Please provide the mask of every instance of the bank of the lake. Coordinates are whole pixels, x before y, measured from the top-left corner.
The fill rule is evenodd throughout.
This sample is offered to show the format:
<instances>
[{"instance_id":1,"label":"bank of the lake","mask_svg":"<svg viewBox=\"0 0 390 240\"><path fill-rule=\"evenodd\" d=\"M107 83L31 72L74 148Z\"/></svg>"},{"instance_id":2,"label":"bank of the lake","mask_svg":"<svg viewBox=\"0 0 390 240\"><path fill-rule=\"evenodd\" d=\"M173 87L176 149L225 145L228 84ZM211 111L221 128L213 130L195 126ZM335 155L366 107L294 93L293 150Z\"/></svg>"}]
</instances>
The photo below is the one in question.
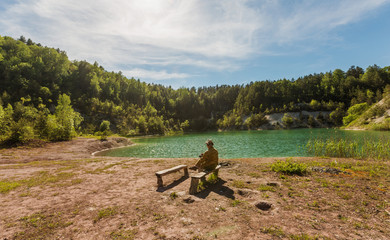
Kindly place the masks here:
<instances>
[{"instance_id":1,"label":"bank of the lake","mask_svg":"<svg viewBox=\"0 0 390 240\"><path fill-rule=\"evenodd\" d=\"M366 131L350 131L334 129L294 129L292 130L274 130L252 131L237 131L215 132L193 133L174 136L154 137L144 137L132 139L135 143L133 146L101 152L99 155L123 157L162 158L196 158L201 152L205 151L204 141L211 138L219 152L221 158L227 159L238 158L253 158L276 157L301 157L312 156L303 149L303 148L310 139L348 139L362 141L367 138L373 141L381 141L381 139L389 139L390 132Z\"/></svg>"}]
</instances>

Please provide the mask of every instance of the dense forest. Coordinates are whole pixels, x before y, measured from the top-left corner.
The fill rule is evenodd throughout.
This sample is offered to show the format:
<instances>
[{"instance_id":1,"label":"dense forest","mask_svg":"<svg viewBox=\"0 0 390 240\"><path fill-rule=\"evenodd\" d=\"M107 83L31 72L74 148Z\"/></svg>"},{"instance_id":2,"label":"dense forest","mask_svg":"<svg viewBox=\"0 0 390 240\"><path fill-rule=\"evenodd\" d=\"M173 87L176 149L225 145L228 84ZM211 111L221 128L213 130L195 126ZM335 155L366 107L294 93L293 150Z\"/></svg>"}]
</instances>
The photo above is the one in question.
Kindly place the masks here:
<instances>
[{"instance_id":1,"label":"dense forest","mask_svg":"<svg viewBox=\"0 0 390 240\"><path fill-rule=\"evenodd\" d=\"M273 81L259 81L244 85L223 85L174 89L163 85L148 84L132 78L127 78L120 73L109 72L97 63L92 64L85 61L70 61L64 51L40 45L22 36L18 40L5 36L0 36L0 140L4 142L21 142L36 138L48 140L67 140L78 134L95 134L106 135L110 133L117 133L125 136L155 134L166 134L185 131L200 131L212 129L255 129L266 123L266 114L306 111L326 111L330 113L325 120L332 126L341 126L351 107L364 103L369 106L381 100L384 94L390 91L390 67L369 66L366 70L353 66L346 71L338 69L324 73L317 73L290 80L284 79Z\"/></svg>"}]
</instances>

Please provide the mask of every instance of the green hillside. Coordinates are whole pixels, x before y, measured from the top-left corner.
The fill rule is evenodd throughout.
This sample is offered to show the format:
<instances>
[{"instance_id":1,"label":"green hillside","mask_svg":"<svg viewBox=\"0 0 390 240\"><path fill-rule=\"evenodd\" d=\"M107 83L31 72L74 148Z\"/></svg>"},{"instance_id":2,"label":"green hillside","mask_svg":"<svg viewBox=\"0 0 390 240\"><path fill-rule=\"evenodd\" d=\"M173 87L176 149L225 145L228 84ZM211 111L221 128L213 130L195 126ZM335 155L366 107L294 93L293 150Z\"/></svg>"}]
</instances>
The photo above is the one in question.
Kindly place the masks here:
<instances>
[{"instance_id":1,"label":"green hillside","mask_svg":"<svg viewBox=\"0 0 390 240\"><path fill-rule=\"evenodd\" d=\"M370 106L367 105L366 109L363 110L360 114L351 112L350 114L345 117L345 119L349 117L355 118L346 127L346 129L354 129L377 130L390 130L390 88L385 89L386 92L384 98L380 101Z\"/></svg>"},{"instance_id":2,"label":"green hillside","mask_svg":"<svg viewBox=\"0 0 390 240\"><path fill-rule=\"evenodd\" d=\"M85 61L70 61L65 51L43 46L23 37L16 39L6 36L0 37L0 141L10 140L17 142L38 138L48 140L66 140L78 134L93 134L104 135L115 133L125 136L157 134L168 134L186 131L198 131L222 129L256 129L267 123L266 115L291 112L327 112L331 114L319 114L321 119L307 119L313 122L320 122L326 124L314 124L313 127L338 127L343 125L343 118L348 115L347 110L353 105L365 103L369 106L382 99L385 87L390 84L390 67L369 66L366 70L359 67L352 66L346 71L338 69L324 73L315 73L291 80L283 79L272 81L258 81L243 85L223 85L174 89L169 86L145 83L140 80L123 76L121 72L115 73L106 70L96 62L92 64Z\"/></svg>"}]
</instances>

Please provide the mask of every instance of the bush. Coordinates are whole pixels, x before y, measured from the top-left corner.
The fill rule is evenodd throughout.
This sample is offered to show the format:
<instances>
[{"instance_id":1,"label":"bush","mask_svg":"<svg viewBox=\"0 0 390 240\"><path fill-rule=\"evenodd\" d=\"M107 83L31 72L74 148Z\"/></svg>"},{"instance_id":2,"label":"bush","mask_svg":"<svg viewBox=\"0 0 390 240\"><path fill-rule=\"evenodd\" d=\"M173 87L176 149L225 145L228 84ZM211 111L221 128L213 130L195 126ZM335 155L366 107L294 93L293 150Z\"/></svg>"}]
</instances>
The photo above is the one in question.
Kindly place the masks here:
<instances>
[{"instance_id":1,"label":"bush","mask_svg":"<svg viewBox=\"0 0 390 240\"><path fill-rule=\"evenodd\" d=\"M284 160L286 161L279 160L271 165L271 170L275 172L278 172L290 175L303 175L307 173L307 165L303 163L298 163L294 162L293 163L291 159Z\"/></svg>"},{"instance_id":2,"label":"bush","mask_svg":"<svg viewBox=\"0 0 390 240\"><path fill-rule=\"evenodd\" d=\"M110 122L107 120L103 120L100 125L99 131L95 134L99 136L100 136L101 140L107 140L107 137L111 134L110 127Z\"/></svg>"},{"instance_id":3,"label":"bush","mask_svg":"<svg viewBox=\"0 0 390 240\"><path fill-rule=\"evenodd\" d=\"M18 123L13 123L11 127L11 134L8 140L11 143L25 143L34 139L34 130L33 128L26 120L22 119L17 122Z\"/></svg>"},{"instance_id":4,"label":"bush","mask_svg":"<svg viewBox=\"0 0 390 240\"><path fill-rule=\"evenodd\" d=\"M288 127L290 127L294 122L294 120L289 114L285 113L282 119L282 122Z\"/></svg>"},{"instance_id":5,"label":"bush","mask_svg":"<svg viewBox=\"0 0 390 240\"><path fill-rule=\"evenodd\" d=\"M347 125L356 119L369 107L367 103L359 103L361 104L356 104L349 108L347 112L348 114L347 116L343 118L343 124L346 125Z\"/></svg>"}]
</instances>

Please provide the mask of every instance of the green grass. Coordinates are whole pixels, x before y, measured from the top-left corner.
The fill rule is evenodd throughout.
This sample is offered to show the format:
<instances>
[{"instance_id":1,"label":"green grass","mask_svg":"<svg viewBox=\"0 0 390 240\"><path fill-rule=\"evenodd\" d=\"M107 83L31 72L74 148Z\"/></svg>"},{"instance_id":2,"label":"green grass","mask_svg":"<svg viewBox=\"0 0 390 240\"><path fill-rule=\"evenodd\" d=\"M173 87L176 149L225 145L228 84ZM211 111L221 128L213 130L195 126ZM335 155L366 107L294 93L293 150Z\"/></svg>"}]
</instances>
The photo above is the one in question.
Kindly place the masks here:
<instances>
[{"instance_id":1,"label":"green grass","mask_svg":"<svg viewBox=\"0 0 390 240\"><path fill-rule=\"evenodd\" d=\"M116 215L118 212L116 207L109 207L107 208L106 208L99 210L96 217L95 217L93 222L95 223L101 220L101 219L110 217Z\"/></svg>"},{"instance_id":2,"label":"green grass","mask_svg":"<svg viewBox=\"0 0 390 240\"><path fill-rule=\"evenodd\" d=\"M22 185L18 182L1 181L0 182L0 193L7 193L12 190Z\"/></svg>"},{"instance_id":3,"label":"green grass","mask_svg":"<svg viewBox=\"0 0 390 240\"><path fill-rule=\"evenodd\" d=\"M241 204L243 202L237 199L234 200L232 200L231 204L234 208L235 207Z\"/></svg>"},{"instance_id":4,"label":"green grass","mask_svg":"<svg viewBox=\"0 0 390 240\"><path fill-rule=\"evenodd\" d=\"M244 182L240 180L233 180L233 184L232 182L233 187L240 188L246 188L247 186L248 185Z\"/></svg>"},{"instance_id":5,"label":"green grass","mask_svg":"<svg viewBox=\"0 0 390 240\"><path fill-rule=\"evenodd\" d=\"M265 227L261 229L261 232L264 233L269 234L276 237L280 238L284 238L286 235L286 234L283 230L278 227Z\"/></svg>"},{"instance_id":6,"label":"green grass","mask_svg":"<svg viewBox=\"0 0 390 240\"><path fill-rule=\"evenodd\" d=\"M260 185L258 188L258 190L263 192L268 191L274 192L276 191L274 187L273 186L265 185Z\"/></svg>"},{"instance_id":7,"label":"green grass","mask_svg":"<svg viewBox=\"0 0 390 240\"><path fill-rule=\"evenodd\" d=\"M172 192L170 195L170 199L174 200L175 199L179 196L178 195L176 192Z\"/></svg>"},{"instance_id":8,"label":"green grass","mask_svg":"<svg viewBox=\"0 0 390 240\"><path fill-rule=\"evenodd\" d=\"M69 226L73 224L72 222L67 222L63 220L63 215L61 212L48 214L48 213L39 212L31 215L20 218L20 220L24 225L25 229L15 235L13 239L50 239L57 229L62 229Z\"/></svg>"},{"instance_id":9,"label":"green grass","mask_svg":"<svg viewBox=\"0 0 390 240\"><path fill-rule=\"evenodd\" d=\"M119 230L110 233L110 238L116 240L131 240L135 239L137 232L136 230Z\"/></svg>"},{"instance_id":10,"label":"green grass","mask_svg":"<svg viewBox=\"0 0 390 240\"><path fill-rule=\"evenodd\" d=\"M28 179L20 180L22 181L19 182L28 187L42 186L50 184L53 184L67 180L71 178L76 174L74 173L67 172L63 172L56 174L49 174L51 173L44 171L39 172L39 173Z\"/></svg>"},{"instance_id":11,"label":"green grass","mask_svg":"<svg viewBox=\"0 0 390 240\"><path fill-rule=\"evenodd\" d=\"M307 165L303 163L300 163L294 162L290 159L286 159L285 161L279 160L271 165L271 170L275 172L281 173L289 175L303 175L307 173Z\"/></svg>"},{"instance_id":12,"label":"green grass","mask_svg":"<svg viewBox=\"0 0 390 240\"><path fill-rule=\"evenodd\" d=\"M29 188L39 186L55 185L62 186L69 186L83 182L83 179L74 179L68 183L67 181L75 176L75 173L65 172L61 172L56 174L52 174L46 171L41 171L31 177L26 179L18 180L13 181L5 180L0 181L0 193L7 193L19 187L24 186Z\"/></svg>"},{"instance_id":13,"label":"green grass","mask_svg":"<svg viewBox=\"0 0 390 240\"><path fill-rule=\"evenodd\" d=\"M364 159L383 160L390 160L390 139L382 139L375 141L369 139L365 139L361 144L357 140L337 139L329 139L325 140L321 139L315 139L308 141L305 147L306 151L310 154L319 157L325 156L327 157L350 158Z\"/></svg>"}]
</instances>

